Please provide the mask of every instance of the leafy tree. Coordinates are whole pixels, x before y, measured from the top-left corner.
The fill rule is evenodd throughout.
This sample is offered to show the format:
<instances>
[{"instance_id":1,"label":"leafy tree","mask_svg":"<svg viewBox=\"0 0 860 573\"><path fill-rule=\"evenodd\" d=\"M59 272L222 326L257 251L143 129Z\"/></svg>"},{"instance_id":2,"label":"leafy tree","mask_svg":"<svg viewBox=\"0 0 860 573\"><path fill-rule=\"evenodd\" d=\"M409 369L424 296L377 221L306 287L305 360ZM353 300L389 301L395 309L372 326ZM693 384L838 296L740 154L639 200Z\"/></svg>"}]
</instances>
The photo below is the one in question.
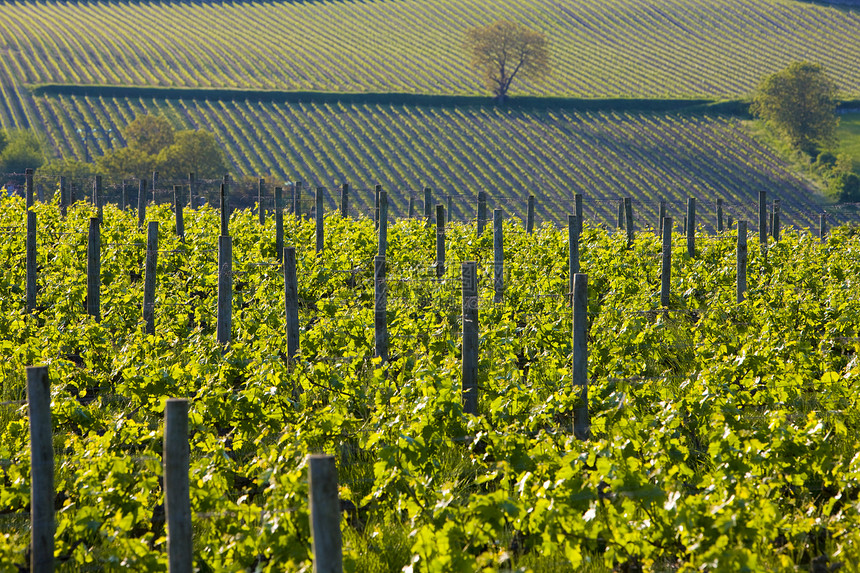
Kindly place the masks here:
<instances>
[{"instance_id":1,"label":"leafy tree","mask_svg":"<svg viewBox=\"0 0 860 573\"><path fill-rule=\"evenodd\" d=\"M170 146L162 150L158 157L158 170L168 177L182 177L192 172L200 179L219 177L228 170L222 150L212 133L204 130L184 130L176 133L174 143Z\"/></svg>"},{"instance_id":2,"label":"leafy tree","mask_svg":"<svg viewBox=\"0 0 860 573\"><path fill-rule=\"evenodd\" d=\"M139 147L123 147L109 151L103 156L96 159L96 164L98 172L109 175L113 178L118 179L146 178L154 171L157 159L154 155L147 153Z\"/></svg>"},{"instance_id":3,"label":"leafy tree","mask_svg":"<svg viewBox=\"0 0 860 573\"><path fill-rule=\"evenodd\" d=\"M531 30L521 24L504 20L500 20L486 27L478 27L467 30L463 46L471 56L471 66L482 75L486 87L491 90L497 101L504 102L514 79L519 76L538 81L542 80L549 72L550 66L546 37L542 32Z\"/></svg>"},{"instance_id":4,"label":"leafy tree","mask_svg":"<svg viewBox=\"0 0 860 573\"><path fill-rule=\"evenodd\" d=\"M784 70L768 76L761 82L754 96L751 111L756 115L785 135L791 145L815 157L821 147L832 144L835 140L838 121L836 114L837 92L836 86L828 77L820 64L805 62L794 62Z\"/></svg>"},{"instance_id":5,"label":"leafy tree","mask_svg":"<svg viewBox=\"0 0 860 573\"><path fill-rule=\"evenodd\" d=\"M167 118L163 116L156 116L147 114L135 118L123 131L127 146L138 149L149 155L156 155L164 149L173 144L175 135L174 128Z\"/></svg>"},{"instance_id":6,"label":"leafy tree","mask_svg":"<svg viewBox=\"0 0 860 573\"><path fill-rule=\"evenodd\" d=\"M5 140L5 144L0 153L0 172L21 174L18 178L23 182L25 169L31 168L35 169L41 166L45 161L42 145L35 132L27 130L15 130L4 133L0 141Z\"/></svg>"}]
</instances>

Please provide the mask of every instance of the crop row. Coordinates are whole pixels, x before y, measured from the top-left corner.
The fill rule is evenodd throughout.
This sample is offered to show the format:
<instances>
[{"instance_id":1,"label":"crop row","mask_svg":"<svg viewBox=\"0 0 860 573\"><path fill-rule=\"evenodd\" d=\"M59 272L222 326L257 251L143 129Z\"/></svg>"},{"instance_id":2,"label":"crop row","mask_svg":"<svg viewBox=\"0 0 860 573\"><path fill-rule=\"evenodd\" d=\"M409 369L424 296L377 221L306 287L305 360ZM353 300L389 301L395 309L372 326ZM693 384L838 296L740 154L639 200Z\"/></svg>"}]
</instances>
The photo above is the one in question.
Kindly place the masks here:
<instances>
[{"instance_id":1,"label":"crop row","mask_svg":"<svg viewBox=\"0 0 860 573\"><path fill-rule=\"evenodd\" d=\"M460 43L465 28L505 17L518 20L549 35L555 70L544 84L525 83L518 88L521 93L594 97L735 97L749 92L763 76L801 58L822 62L847 94L860 94L860 78L855 65L860 56L855 39L860 33L860 14L801 2L726 0L715 2L680 0L657 3L594 0L568 5L545 0L484 2L439 0L432 2L288 2L231 4L203 2L129 3L98 2L76 3L29 0L0 6L0 48L9 64L0 68L0 85L43 82L340 91L393 91L448 94L480 92L479 79L470 73Z\"/></svg>"},{"instance_id":2,"label":"crop row","mask_svg":"<svg viewBox=\"0 0 860 573\"><path fill-rule=\"evenodd\" d=\"M56 464L56 554L66 570L162 570L166 565L161 462L164 397L190 398L191 462L190 477L195 563L199 569L280 571L310 568L306 454L316 450L336 455L345 561L350 571L475 571L479 570L554 571L644 569L793 571L811 562L830 569L860 556L860 411L856 395L860 378L860 252L855 235L837 228L824 244L807 232L788 232L764 254L750 241L747 301L734 303L735 232L703 239L691 259L680 236L673 245L670 307L660 307L660 244L652 233L638 233L632 245L585 222L580 241L580 268L588 277L588 373L592 434L586 442L573 438L569 419L581 396L572 387L567 231L544 227L529 235L515 220L504 223L505 290L501 302L492 302L492 233L476 236L475 224L449 224L445 238L451 272L438 281L432 268L436 231L420 221L400 221L389 227L387 260L390 361L374 360L373 256L377 248L372 221L327 215L324 251L315 253L312 222L285 217L285 242L297 248L300 349L292 363L286 357L283 278L274 251L274 224L260 225L251 211L236 211L227 223L234 242L233 342L225 348L214 342L219 216L214 209L187 210L184 241L175 236L167 206L147 209L147 220L159 222L155 333L147 334L141 319L145 238L134 214L105 206L101 227L102 320L86 316L86 230L95 211L79 202L62 218L56 206L37 204L39 290L34 313L24 313L23 199L0 200L0 393L0 571L23 567L28 540L29 450L23 368L38 361L49 365ZM460 391L461 284L455 264L468 259L479 262L479 412L464 414Z\"/></svg>"},{"instance_id":3,"label":"crop row","mask_svg":"<svg viewBox=\"0 0 860 573\"><path fill-rule=\"evenodd\" d=\"M453 214L460 219L472 215L474 195L481 189L510 214L522 214L527 195L534 194L540 209L539 220L562 221L575 192L585 194L595 221L614 222L615 200L628 195L641 204L640 212L648 223L659 199L681 206L691 196L706 202L723 201L728 215L751 220L760 189L783 201L783 222L799 226L816 226L820 210L811 187L769 149L753 140L738 121L718 116L674 113L527 111L481 107L455 108L389 105L252 103L176 100L132 100L59 96L38 98L39 108L50 133L56 133L57 154L83 158L84 148L75 127L85 125L90 128L89 153L95 156L122 142L114 138L132 118L141 113L164 114L178 124L215 131L236 174L271 177L274 181L301 179L315 185L333 188L346 180L359 188L382 184L391 194L394 213L405 213L410 196L426 185L453 196Z\"/></svg>"}]
</instances>

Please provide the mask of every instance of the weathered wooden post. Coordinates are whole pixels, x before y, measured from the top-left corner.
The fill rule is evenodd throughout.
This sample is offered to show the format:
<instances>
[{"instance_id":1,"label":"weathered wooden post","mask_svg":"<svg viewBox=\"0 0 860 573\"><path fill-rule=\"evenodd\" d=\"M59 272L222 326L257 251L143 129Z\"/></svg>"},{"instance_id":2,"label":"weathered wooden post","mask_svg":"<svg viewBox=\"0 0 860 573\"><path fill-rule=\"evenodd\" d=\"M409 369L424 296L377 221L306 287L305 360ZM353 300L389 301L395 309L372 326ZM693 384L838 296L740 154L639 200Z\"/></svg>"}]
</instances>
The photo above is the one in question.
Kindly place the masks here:
<instances>
[{"instance_id":1,"label":"weathered wooden post","mask_svg":"<svg viewBox=\"0 0 860 573\"><path fill-rule=\"evenodd\" d=\"M282 261L283 253L283 240L284 236L283 221L283 206L282 197L283 191L281 187L275 187L274 192L275 196L274 200L275 220L276 231L275 242L276 253L279 261Z\"/></svg>"},{"instance_id":2,"label":"weathered wooden post","mask_svg":"<svg viewBox=\"0 0 860 573\"><path fill-rule=\"evenodd\" d=\"M478 411L477 367L478 361L478 300L477 277L477 262L463 262L461 266L463 323L462 340L462 393L465 413L475 415Z\"/></svg>"},{"instance_id":3,"label":"weathered wooden post","mask_svg":"<svg viewBox=\"0 0 860 573\"><path fill-rule=\"evenodd\" d=\"M380 213L380 195L382 192L382 185L376 185L375 188L374 217L375 229L379 229Z\"/></svg>"},{"instance_id":4,"label":"weathered wooden post","mask_svg":"<svg viewBox=\"0 0 860 573\"><path fill-rule=\"evenodd\" d=\"M189 404L187 399L170 398L165 401L165 418L163 451L164 493L164 507L167 532L168 573L189 573L193 572L192 561L192 525L190 505L190 486L189 481L190 459L188 413Z\"/></svg>"},{"instance_id":5,"label":"weathered wooden post","mask_svg":"<svg viewBox=\"0 0 860 573\"><path fill-rule=\"evenodd\" d=\"M763 191L759 191L759 240L762 252L766 254L767 248L767 226L768 220L767 197L767 192L762 190Z\"/></svg>"},{"instance_id":6,"label":"weathered wooden post","mask_svg":"<svg viewBox=\"0 0 860 573\"><path fill-rule=\"evenodd\" d=\"M156 281L158 250L158 228L159 224L156 220L148 222L145 264L143 308L143 316L145 323L145 332L148 334L154 334L155 330L155 301Z\"/></svg>"},{"instance_id":7,"label":"weathered wooden post","mask_svg":"<svg viewBox=\"0 0 860 573\"><path fill-rule=\"evenodd\" d=\"M484 191L479 191L477 198L477 236L480 237L483 233L486 220L486 195Z\"/></svg>"},{"instance_id":8,"label":"weathered wooden post","mask_svg":"<svg viewBox=\"0 0 860 573\"><path fill-rule=\"evenodd\" d=\"M285 306L287 337L287 352L288 358L291 362L299 348L299 326L297 280L297 269L295 247L286 247L283 251L283 266L285 297Z\"/></svg>"},{"instance_id":9,"label":"weathered wooden post","mask_svg":"<svg viewBox=\"0 0 860 573\"><path fill-rule=\"evenodd\" d=\"M217 310L217 342L222 345L230 343L232 326L232 292L233 280L232 257L232 240L230 235L220 235L219 240L218 263L219 272L218 277Z\"/></svg>"},{"instance_id":10,"label":"weathered wooden post","mask_svg":"<svg viewBox=\"0 0 860 573\"><path fill-rule=\"evenodd\" d=\"M308 481L310 493L310 524L312 535L313 573L342 573L342 545L340 524L341 508L338 494L337 473L334 455L313 454L308 457Z\"/></svg>"},{"instance_id":11,"label":"weathered wooden post","mask_svg":"<svg viewBox=\"0 0 860 573\"><path fill-rule=\"evenodd\" d=\"M573 325L573 349L572 382L575 388L579 387L580 401L574 412L573 424L574 428L574 435L581 440L586 440L590 435L590 420L588 402L588 360L587 337L588 330L587 307L588 298L587 275L579 273L574 276L572 321Z\"/></svg>"},{"instance_id":12,"label":"weathered wooden post","mask_svg":"<svg viewBox=\"0 0 860 573\"><path fill-rule=\"evenodd\" d=\"M321 255L324 251L324 187L317 186L315 192L315 212L316 234L316 254Z\"/></svg>"},{"instance_id":13,"label":"weathered wooden post","mask_svg":"<svg viewBox=\"0 0 860 573\"><path fill-rule=\"evenodd\" d=\"M441 278L445 272L445 240L446 236L445 231L445 208L441 205L436 205L436 253L435 272L437 278Z\"/></svg>"},{"instance_id":14,"label":"weathered wooden post","mask_svg":"<svg viewBox=\"0 0 860 573\"><path fill-rule=\"evenodd\" d=\"M412 219L414 216L414 196L410 194L408 202L407 218Z\"/></svg>"},{"instance_id":15,"label":"weathered wooden post","mask_svg":"<svg viewBox=\"0 0 860 573\"><path fill-rule=\"evenodd\" d=\"M380 192L379 205L378 247L378 255L385 257L387 250L387 239L388 217L388 207L387 192L384 191Z\"/></svg>"},{"instance_id":16,"label":"weathered wooden post","mask_svg":"<svg viewBox=\"0 0 860 573\"><path fill-rule=\"evenodd\" d=\"M747 235L747 222L739 220L737 224L737 274L736 297L737 304L744 301L747 282L747 262L748 258Z\"/></svg>"},{"instance_id":17,"label":"weathered wooden post","mask_svg":"<svg viewBox=\"0 0 860 573\"><path fill-rule=\"evenodd\" d=\"M55 500L53 444L50 403L51 397L50 381L47 366L28 366L26 370L31 452L30 472L31 490L30 508L31 520L30 571L42 573L50 573L54 571L54 541L55 525L54 504Z\"/></svg>"},{"instance_id":18,"label":"weathered wooden post","mask_svg":"<svg viewBox=\"0 0 860 573\"><path fill-rule=\"evenodd\" d=\"M142 228L146 219L146 188L147 184L146 179L139 179L138 206L138 227Z\"/></svg>"},{"instance_id":19,"label":"weathered wooden post","mask_svg":"<svg viewBox=\"0 0 860 573\"><path fill-rule=\"evenodd\" d=\"M184 205L183 188L179 185L175 185L173 189L174 191L175 226L175 231L177 236L184 241L185 230L184 227L184 216L183 211Z\"/></svg>"},{"instance_id":20,"label":"weathered wooden post","mask_svg":"<svg viewBox=\"0 0 860 573\"><path fill-rule=\"evenodd\" d=\"M100 218L90 218L88 236L87 261L87 314L95 318L96 322L100 321L100 280L101 260L100 253L101 249L100 228Z\"/></svg>"},{"instance_id":21,"label":"weathered wooden post","mask_svg":"<svg viewBox=\"0 0 860 573\"><path fill-rule=\"evenodd\" d=\"M667 309L670 305L671 285L671 266L672 244L672 235L673 219L670 217L663 217L662 245L662 258L661 281L661 306Z\"/></svg>"},{"instance_id":22,"label":"weathered wooden post","mask_svg":"<svg viewBox=\"0 0 860 573\"><path fill-rule=\"evenodd\" d=\"M569 262L569 283L568 294L573 305L573 283L575 275L580 272L579 249L579 223L575 215L568 215Z\"/></svg>"},{"instance_id":23,"label":"weathered wooden post","mask_svg":"<svg viewBox=\"0 0 860 573\"><path fill-rule=\"evenodd\" d=\"M423 191L424 195L424 216L428 227L432 225L432 189L429 187L424 187Z\"/></svg>"},{"instance_id":24,"label":"weathered wooden post","mask_svg":"<svg viewBox=\"0 0 860 573\"><path fill-rule=\"evenodd\" d=\"M501 209L495 209L493 216L493 235L494 257L493 271L494 283L494 303L498 304L503 301L504 293L504 259L503 236L503 217Z\"/></svg>"},{"instance_id":25,"label":"weathered wooden post","mask_svg":"<svg viewBox=\"0 0 860 573\"><path fill-rule=\"evenodd\" d=\"M529 235L533 232L535 220L535 200L534 195L529 194L527 204L527 221L526 230Z\"/></svg>"},{"instance_id":26,"label":"weathered wooden post","mask_svg":"<svg viewBox=\"0 0 860 573\"><path fill-rule=\"evenodd\" d=\"M67 179L65 176L61 176L59 185L60 187L59 191L60 193L60 206L61 216L64 217L67 215L67 209L69 202L69 192L67 184Z\"/></svg>"},{"instance_id":27,"label":"weathered wooden post","mask_svg":"<svg viewBox=\"0 0 860 573\"><path fill-rule=\"evenodd\" d=\"M265 219L266 211L263 203L265 191L265 180L262 178L258 178L258 220L260 225L263 226L265 223Z\"/></svg>"},{"instance_id":28,"label":"weathered wooden post","mask_svg":"<svg viewBox=\"0 0 860 573\"><path fill-rule=\"evenodd\" d=\"M690 196L687 203L687 231L686 235L687 249L687 255L691 258L695 256L696 214L696 199Z\"/></svg>"},{"instance_id":29,"label":"weathered wooden post","mask_svg":"<svg viewBox=\"0 0 860 573\"><path fill-rule=\"evenodd\" d=\"M722 233L724 229L723 226L723 202L721 198L716 198L716 227L718 233Z\"/></svg>"},{"instance_id":30,"label":"weathered wooden post","mask_svg":"<svg viewBox=\"0 0 860 573\"><path fill-rule=\"evenodd\" d=\"M726 229L731 230L733 227L733 222L734 224L733 217L730 215L728 215L727 218Z\"/></svg>"},{"instance_id":31,"label":"weathered wooden post","mask_svg":"<svg viewBox=\"0 0 860 573\"><path fill-rule=\"evenodd\" d=\"M220 205L220 236L229 236L229 210L227 192L227 185L223 182L220 187L219 195Z\"/></svg>"},{"instance_id":32,"label":"weathered wooden post","mask_svg":"<svg viewBox=\"0 0 860 573\"><path fill-rule=\"evenodd\" d=\"M385 256L378 255L374 257L374 323L375 357L379 358L384 362L388 362L388 341L387 318L386 314L387 310L387 293Z\"/></svg>"},{"instance_id":33,"label":"weathered wooden post","mask_svg":"<svg viewBox=\"0 0 860 573\"><path fill-rule=\"evenodd\" d=\"M37 287L37 215L35 211L28 209L27 213L26 248L26 296L27 312L31 313L36 309Z\"/></svg>"},{"instance_id":34,"label":"weathered wooden post","mask_svg":"<svg viewBox=\"0 0 860 573\"><path fill-rule=\"evenodd\" d=\"M343 183L341 187L341 191L340 212L342 218L346 219L349 215L349 183Z\"/></svg>"},{"instance_id":35,"label":"weathered wooden post","mask_svg":"<svg viewBox=\"0 0 860 573\"><path fill-rule=\"evenodd\" d=\"M635 230L633 218L632 203L632 198L628 197L624 198L625 220L625 227L627 235L627 242L628 248L632 248L635 240Z\"/></svg>"}]
</instances>

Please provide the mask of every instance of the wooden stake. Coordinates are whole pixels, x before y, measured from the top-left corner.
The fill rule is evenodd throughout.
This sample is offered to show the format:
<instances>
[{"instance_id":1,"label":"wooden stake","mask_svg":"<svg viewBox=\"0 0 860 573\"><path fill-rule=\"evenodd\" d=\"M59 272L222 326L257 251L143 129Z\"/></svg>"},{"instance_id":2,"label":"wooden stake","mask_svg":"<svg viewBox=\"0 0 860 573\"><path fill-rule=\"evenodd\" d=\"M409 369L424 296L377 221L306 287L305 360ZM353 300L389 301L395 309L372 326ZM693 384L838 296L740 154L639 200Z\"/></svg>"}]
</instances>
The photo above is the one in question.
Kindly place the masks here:
<instances>
[{"instance_id":1,"label":"wooden stake","mask_svg":"<svg viewBox=\"0 0 860 573\"><path fill-rule=\"evenodd\" d=\"M341 217L345 219L349 216L349 183L343 183L341 187L341 194L340 209Z\"/></svg>"},{"instance_id":2,"label":"wooden stake","mask_svg":"<svg viewBox=\"0 0 860 573\"><path fill-rule=\"evenodd\" d=\"M477 198L477 237L480 237L483 233L486 220L486 195L484 191L479 191Z\"/></svg>"},{"instance_id":3,"label":"wooden stake","mask_svg":"<svg viewBox=\"0 0 860 573\"><path fill-rule=\"evenodd\" d=\"M156 281L158 250L158 229L159 223L155 221L148 222L145 264L144 286L143 309L143 318L145 322L145 332L148 334L155 334L155 303Z\"/></svg>"},{"instance_id":4,"label":"wooden stake","mask_svg":"<svg viewBox=\"0 0 860 573\"><path fill-rule=\"evenodd\" d=\"M737 275L736 298L737 303L743 302L745 297L745 293L747 286L747 263L748 257L747 234L747 222L739 220L737 224Z\"/></svg>"},{"instance_id":5,"label":"wooden stake","mask_svg":"<svg viewBox=\"0 0 860 573\"><path fill-rule=\"evenodd\" d=\"M180 239L184 240L185 231L184 226L184 216L183 212L184 200L182 186L175 185L173 189L174 190L175 230L176 234Z\"/></svg>"},{"instance_id":6,"label":"wooden stake","mask_svg":"<svg viewBox=\"0 0 860 573\"><path fill-rule=\"evenodd\" d=\"M221 183L219 196L220 200L220 236L229 236L229 212L227 192L227 183Z\"/></svg>"},{"instance_id":7,"label":"wooden stake","mask_svg":"<svg viewBox=\"0 0 860 573\"><path fill-rule=\"evenodd\" d=\"M526 230L529 235L533 232L535 220L535 200L534 195L529 194L527 204L527 221Z\"/></svg>"},{"instance_id":8,"label":"wooden stake","mask_svg":"<svg viewBox=\"0 0 860 573\"><path fill-rule=\"evenodd\" d=\"M30 472L31 492L30 506L31 520L30 571L42 573L50 573L54 571L54 537L55 527L54 502L55 498L54 483L54 466L50 402L51 398L49 375L47 366L30 366L26 368L31 450Z\"/></svg>"},{"instance_id":9,"label":"wooden stake","mask_svg":"<svg viewBox=\"0 0 860 573\"><path fill-rule=\"evenodd\" d=\"M385 256L378 255L374 257L374 307L375 347L375 356L384 362L388 362L388 341L387 318L386 314L387 310L387 296L386 273Z\"/></svg>"},{"instance_id":10,"label":"wooden stake","mask_svg":"<svg viewBox=\"0 0 860 573\"><path fill-rule=\"evenodd\" d=\"M387 250L387 239L388 217L388 207L387 192L381 190L379 200L379 215L378 238L378 255L385 257Z\"/></svg>"},{"instance_id":11,"label":"wooden stake","mask_svg":"<svg viewBox=\"0 0 860 573\"><path fill-rule=\"evenodd\" d=\"M759 240L762 252L766 254L767 248L767 226L768 220L767 197L767 191L759 191Z\"/></svg>"},{"instance_id":12,"label":"wooden stake","mask_svg":"<svg viewBox=\"0 0 860 573\"><path fill-rule=\"evenodd\" d=\"M265 218L266 212L265 207L263 202L265 191L265 180L262 178L258 178L258 220L260 225L263 226L265 223Z\"/></svg>"},{"instance_id":13,"label":"wooden stake","mask_svg":"<svg viewBox=\"0 0 860 573\"><path fill-rule=\"evenodd\" d=\"M37 287L37 217L36 212L32 210L28 210L26 215L27 219L26 244L26 298L27 312L31 313L36 309Z\"/></svg>"},{"instance_id":14,"label":"wooden stake","mask_svg":"<svg viewBox=\"0 0 860 573\"><path fill-rule=\"evenodd\" d=\"M282 197L283 191L281 187L275 187L274 192L275 196L274 200L276 234L275 235L275 247L278 259L282 262L283 252L283 241L284 237L283 220L283 206Z\"/></svg>"},{"instance_id":15,"label":"wooden stake","mask_svg":"<svg viewBox=\"0 0 860 573\"><path fill-rule=\"evenodd\" d=\"M61 176L59 186L60 184L60 204L61 216L64 217L67 215L67 209L69 202L68 190L67 183L67 179L65 176Z\"/></svg>"},{"instance_id":16,"label":"wooden stake","mask_svg":"<svg viewBox=\"0 0 860 573\"><path fill-rule=\"evenodd\" d=\"M493 267L494 283L494 303L498 304L503 301L504 293L504 264L503 231L503 217L501 209L495 209L493 217L493 227L494 263Z\"/></svg>"},{"instance_id":17,"label":"wooden stake","mask_svg":"<svg viewBox=\"0 0 860 573\"><path fill-rule=\"evenodd\" d=\"M581 440L586 440L590 435L590 420L588 402L588 359L587 336L588 331L587 308L588 297L587 274L575 274L574 279L572 322L573 326L572 340L573 344L572 382L575 389L579 388L580 402L574 412L574 435Z\"/></svg>"},{"instance_id":18,"label":"wooden stake","mask_svg":"<svg viewBox=\"0 0 860 573\"><path fill-rule=\"evenodd\" d=\"M579 223L575 215L568 215L568 228L569 250L569 287L568 294L573 305L573 283L575 275L580 272L579 249Z\"/></svg>"},{"instance_id":19,"label":"wooden stake","mask_svg":"<svg viewBox=\"0 0 860 573\"><path fill-rule=\"evenodd\" d=\"M341 510L338 493L337 474L334 455L314 454L308 457L308 479L310 494L310 524L312 535L313 569L314 573L343 573L341 532L340 526Z\"/></svg>"},{"instance_id":20,"label":"wooden stake","mask_svg":"<svg viewBox=\"0 0 860 573\"><path fill-rule=\"evenodd\" d=\"M667 309L670 305L671 285L671 266L672 244L672 235L673 219L670 217L664 217L663 222L662 247L661 291L661 306Z\"/></svg>"},{"instance_id":21,"label":"wooden stake","mask_svg":"<svg viewBox=\"0 0 860 573\"><path fill-rule=\"evenodd\" d=\"M100 221L102 220L102 175L96 175L94 179L92 198L92 205L96 208L97 216Z\"/></svg>"},{"instance_id":22,"label":"wooden stake","mask_svg":"<svg viewBox=\"0 0 860 573\"><path fill-rule=\"evenodd\" d=\"M686 235L687 243L687 255L691 258L695 256L696 221L696 202L695 198L689 197L687 204L687 231Z\"/></svg>"},{"instance_id":23,"label":"wooden stake","mask_svg":"<svg viewBox=\"0 0 860 573\"><path fill-rule=\"evenodd\" d=\"M716 199L716 213L717 225L716 225L718 234L724 232L723 223L723 202L721 198Z\"/></svg>"},{"instance_id":24,"label":"wooden stake","mask_svg":"<svg viewBox=\"0 0 860 573\"><path fill-rule=\"evenodd\" d=\"M87 311L88 315L94 317L98 323L100 320L100 276L101 264L100 249L101 245L100 234L100 219L96 217L90 219L88 237L87 262Z\"/></svg>"},{"instance_id":25,"label":"wooden stake","mask_svg":"<svg viewBox=\"0 0 860 573\"><path fill-rule=\"evenodd\" d=\"M316 254L321 255L324 250L324 188L317 186L315 194L315 212L316 234Z\"/></svg>"},{"instance_id":26,"label":"wooden stake","mask_svg":"<svg viewBox=\"0 0 860 573\"><path fill-rule=\"evenodd\" d=\"M477 262L465 262L461 264L463 325L462 338L462 392L465 414L477 415L478 410L478 395L477 376L478 354L478 300L477 277Z\"/></svg>"},{"instance_id":27,"label":"wooden stake","mask_svg":"<svg viewBox=\"0 0 860 573\"><path fill-rule=\"evenodd\" d=\"M446 236L445 225L445 208L441 205L436 205L436 255L435 270L437 278L441 278L445 272L445 240Z\"/></svg>"},{"instance_id":28,"label":"wooden stake","mask_svg":"<svg viewBox=\"0 0 860 573\"><path fill-rule=\"evenodd\" d=\"M288 358L291 363L299 349L299 327L298 304L297 281L297 269L295 247L287 247L283 249L283 266L285 301L286 326L287 334L287 352Z\"/></svg>"},{"instance_id":29,"label":"wooden stake","mask_svg":"<svg viewBox=\"0 0 860 573\"><path fill-rule=\"evenodd\" d=\"M635 240L635 231L633 218L632 201L631 197L624 198L625 222L625 227L627 234L627 242L628 248L632 248Z\"/></svg>"},{"instance_id":30,"label":"wooden stake","mask_svg":"<svg viewBox=\"0 0 860 573\"><path fill-rule=\"evenodd\" d=\"M222 345L230 343L232 326L232 289L233 283L232 254L232 238L228 235L220 235L219 240L218 267L219 268L217 302L217 342Z\"/></svg>"},{"instance_id":31,"label":"wooden stake","mask_svg":"<svg viewBox=\"0 0 860 573\"><path fill-rule=\"evenodd\" d=\"M189 480L190 459L188 413L189 409L188 400L172 398L165 401L165 418L163 455L164 487L165 492L164 505L167 533L168 573L192 573L192 529Z\"/></svg>"}]
</instances>

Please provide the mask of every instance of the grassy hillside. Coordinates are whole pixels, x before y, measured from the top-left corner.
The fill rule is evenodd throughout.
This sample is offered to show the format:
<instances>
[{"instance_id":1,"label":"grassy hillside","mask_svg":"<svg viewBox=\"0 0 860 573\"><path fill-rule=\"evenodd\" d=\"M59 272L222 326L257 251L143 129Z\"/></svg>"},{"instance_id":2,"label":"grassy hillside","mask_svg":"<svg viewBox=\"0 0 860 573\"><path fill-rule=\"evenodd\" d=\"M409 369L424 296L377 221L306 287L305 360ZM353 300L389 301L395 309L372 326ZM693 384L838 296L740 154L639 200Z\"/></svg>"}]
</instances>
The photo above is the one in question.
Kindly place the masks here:
<instances>
[{"instance_id":1,"label":"grassy hillside","mask_svg":"<svg viewBox=\"0 0 860 573\"><path fill-rule=\"evenodd\" d=\"M83 157L82 141L69 138L70 126L87 123L96 135L89 143L89 153L97 154L122 140L111 141L133 117L144 112L165 114L178 125L211 128L224 145L235 174L265 175L276 181L299 179L332 188L345 180L360 188L380 183L391 192L395 214L405 213L411 193L422 201L421 188L427 184L439 193L454 195L454 216L471 217L476 192L487 190L493 205L516 215L524 212L526 195L535 194L539 204L539 219L560 221L569 213L573 192L585 194L590 216L607 223L614 221L617 197L634 196L644 224L652 224L657 200L670 200L670 214L680 218L688 195L708 203L722 198L728 214L753 220L758 191L764 189L783 199L783 221L800 225L815 225L820 207L814 205L809 186L772 152L752 139L736 119L695 113L529 110L500 109L493 107L456 107L337 104L202 102L178 100L80 98L65 97L39 97L38 108L46 119L51 141L59 142L58 154ZM363 195L364 205L369 208L372 194ZM705 202L701 212L713 213Z\"/></svg>"}]
</instances>

